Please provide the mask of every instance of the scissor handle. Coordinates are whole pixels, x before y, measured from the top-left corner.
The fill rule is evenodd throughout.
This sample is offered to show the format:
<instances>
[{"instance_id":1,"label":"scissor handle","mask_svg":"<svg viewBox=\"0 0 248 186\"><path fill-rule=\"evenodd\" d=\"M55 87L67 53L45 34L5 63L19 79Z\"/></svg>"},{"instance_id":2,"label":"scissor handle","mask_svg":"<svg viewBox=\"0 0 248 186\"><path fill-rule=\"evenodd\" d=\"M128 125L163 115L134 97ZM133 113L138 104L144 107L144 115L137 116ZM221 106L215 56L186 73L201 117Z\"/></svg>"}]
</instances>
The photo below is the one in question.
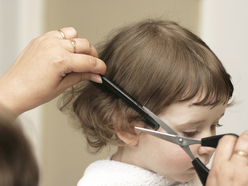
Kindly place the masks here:
<instances>
[{"instance_id":1,"label":"scissor handle","mask_svg":"<svg viewBox=\"0 0 248 186\"><path fill-rule=\"evenodd\" d=\"M197 174L198 174L198 176L203 186L207 185L206 184L207 178L209 173L209 169L198 159L200 158L195 158L192 162L193 165Z\"/></svg>"},{"instance_id":2,"label":"scissor handle","mask_svg":"<svg viewBox=\"0 0 248 186\"><path fill-rule=\"evenodd\" d=\"M233 133L226 133L228 134L223 134L209 137L203 138L201 140L201 146L204 146L216 148L220 139L224 136L227 135L232 135L238 138L239 136Z\"/></svg>"},{"instance_id":3,"label":"scissor handle","mask_svg":"<svg viewBox=\"0 0 248 186\"><path fill-rule=\"evenodd\" d=\"M206 184L207 178L209 173L209 169L198 159L200 158L195 158L192 162L193 165L203 186L207 185ZM228 134L223 134L210 137L204 138L202 138L201 143L202 146L214 147L215 149L217 146L219 141L223 136L228 135L232 135L238 138L239 136L235 134L231 133L226 133Z\"/></svg>"}]
</instances>

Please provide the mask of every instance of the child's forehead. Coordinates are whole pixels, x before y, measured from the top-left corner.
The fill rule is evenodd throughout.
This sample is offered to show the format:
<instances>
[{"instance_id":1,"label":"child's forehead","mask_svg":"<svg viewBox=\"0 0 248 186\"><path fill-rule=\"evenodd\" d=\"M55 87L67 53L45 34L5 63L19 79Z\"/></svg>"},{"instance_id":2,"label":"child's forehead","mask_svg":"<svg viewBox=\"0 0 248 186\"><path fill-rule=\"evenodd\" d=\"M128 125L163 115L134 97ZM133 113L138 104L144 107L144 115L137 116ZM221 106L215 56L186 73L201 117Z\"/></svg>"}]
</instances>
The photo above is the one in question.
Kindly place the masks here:
<instances>
[{"instance_id":1,"label":"child's forehead","mask_svg":"<svg viewBox=\"0 0 248 186\"><path fill-rule=\"evenodd\" d=\"M210 106L206 106L192 105L192 100L187 101L174 103L167 107L167 109L162 114L158 114L161 119L165 119L168 123L168 124L177 125L183 125L188 126L194 124L199 124L209 120L211 120L211 122L218 120L224 115L227 105L225 104L221 104L217 105L214 107Z\"/></svg>"}]
</instances>

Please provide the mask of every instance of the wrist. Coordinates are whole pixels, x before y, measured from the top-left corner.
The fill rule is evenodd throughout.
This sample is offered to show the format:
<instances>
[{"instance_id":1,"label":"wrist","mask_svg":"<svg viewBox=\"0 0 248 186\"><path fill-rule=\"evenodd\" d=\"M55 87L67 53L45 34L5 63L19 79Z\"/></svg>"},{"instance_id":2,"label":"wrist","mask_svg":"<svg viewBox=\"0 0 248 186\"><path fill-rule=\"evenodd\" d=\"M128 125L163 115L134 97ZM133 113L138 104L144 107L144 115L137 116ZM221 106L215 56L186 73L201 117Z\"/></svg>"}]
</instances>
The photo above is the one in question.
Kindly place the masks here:
<instances>
[{"instance_id":1,"label":"wrist","mask_svg":"<svg viewBox=\"0 0 248 186\"><path fill-rule=\"evenodd\" d=\"M23 98L22 98L18 95L20 91L20 90L16 88L17 86L11 82L13 82L14 81L10 81L7 77L7 80L3 75L0 79L0 91L1 89L0 96L0 117L6 118L7 120L7 117L9 121L14 121L19 115L23 113L22 109L21 111L21 103L19 102L23 101ZM6 83L7 81L7 85Z\"/></svg>"},{"instance_id":2,"label":"wrist","mask_svg":"<svg viewBox=\"0 0 248 186\"><path fill-rule=\"evenodd\" d=\"M2 121L12 122L20 115L16 113L6 106L0 101L0 117L1 121L4 120Z\"/></svg>"}]
</instances>

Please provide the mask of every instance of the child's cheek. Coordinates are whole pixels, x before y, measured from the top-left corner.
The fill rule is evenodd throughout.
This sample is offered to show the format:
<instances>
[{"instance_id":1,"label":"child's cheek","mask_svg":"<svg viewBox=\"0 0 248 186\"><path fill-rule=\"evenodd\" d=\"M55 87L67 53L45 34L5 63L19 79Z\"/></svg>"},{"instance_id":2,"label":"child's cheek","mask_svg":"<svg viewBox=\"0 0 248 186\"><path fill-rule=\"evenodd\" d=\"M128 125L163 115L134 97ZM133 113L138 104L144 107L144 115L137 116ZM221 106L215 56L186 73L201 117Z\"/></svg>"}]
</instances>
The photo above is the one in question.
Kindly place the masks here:
<instances>
[{"instance_id":1,"label":"child's cheek","mask_svg":"<svg viewBox=\"0 0 248 186\"><path fill-rule=\"evenodd\" d=\"M183 168L187 169L192 166L192 160L189 156L182 148L178 146L178 147L175 154L178 154L175 156L177 160L177 166Z\"/></svg>"},{"instance_id":2,"label":"child's cheek","mask_svg":"<svg viewBox=\"0 0 248 186\"><path fill-rule=\"evenodd\" d=\"M192 167L192 161L191 159L185 151L179 146L172 144L171 149L170 147L168 152L167 150L167 156L165 156L169 159L165 160L165 161L169 168L176 170L180 172L184 171Z\"/></svg>"},{"instance_id":3,"label":"child's cheek","mask_svg":"<svg viewBox=\"0 0 248 186\"><path fill-rule=\"evenodd\" d=\"M164 153L164 157L160 156L160 162L157 162L158 169L155 172L165 177L179 181L187 181L191 180L194 176L195 174L192 163L191 164L192 160L191 159L183 149L179 146L173 145L167 153Z\"/></svg>"}]
</instances>

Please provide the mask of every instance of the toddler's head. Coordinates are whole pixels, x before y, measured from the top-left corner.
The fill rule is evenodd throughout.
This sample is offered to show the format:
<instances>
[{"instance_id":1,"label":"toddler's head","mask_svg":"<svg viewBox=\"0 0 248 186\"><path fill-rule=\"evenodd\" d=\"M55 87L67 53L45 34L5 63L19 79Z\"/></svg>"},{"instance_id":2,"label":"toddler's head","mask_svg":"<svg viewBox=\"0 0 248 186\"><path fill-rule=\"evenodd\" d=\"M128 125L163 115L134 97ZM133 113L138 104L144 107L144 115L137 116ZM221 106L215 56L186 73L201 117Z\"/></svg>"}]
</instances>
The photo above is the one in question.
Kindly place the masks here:
<instances>
[{"instance_id":1,"label":"toddler's head","mask_svg":"<svg viewBox=\"0 0 248 186\"><path fill-rule=\"evenodd\" d=\"M192 106L202 108L208 108L210 111L219 105L222 107L218 111L223 112L222 105L226 106L232 95L233 88L230 77L217 57L203 41L191 32L174 22L159 20L146 20L137 23L131 24L113 33L107 41L101 44L98 50L99 56L107 65L107 71L105 76L140 104L145 106L157 115L164 117L164 112L172 116L175 108L170 106L185 104L185 108ZM80 126L90 146L98 151L107 144L114 144L120 146L128 143L132 145L136 145L135 140L136 133L134 126L145 126L140 115L126 105L122 100L118 99L103 88L99 89L95 83L89 82L83 82L74 88L72 92L67 93L67 97L73 96L73 105L72 110L79 120ZM147 165L137 162L139 166L155 171ZM174 122L173 119L164 118L169 124ZM129 137L131 141L127 140Z\"/></svg>"}]
</instances>

